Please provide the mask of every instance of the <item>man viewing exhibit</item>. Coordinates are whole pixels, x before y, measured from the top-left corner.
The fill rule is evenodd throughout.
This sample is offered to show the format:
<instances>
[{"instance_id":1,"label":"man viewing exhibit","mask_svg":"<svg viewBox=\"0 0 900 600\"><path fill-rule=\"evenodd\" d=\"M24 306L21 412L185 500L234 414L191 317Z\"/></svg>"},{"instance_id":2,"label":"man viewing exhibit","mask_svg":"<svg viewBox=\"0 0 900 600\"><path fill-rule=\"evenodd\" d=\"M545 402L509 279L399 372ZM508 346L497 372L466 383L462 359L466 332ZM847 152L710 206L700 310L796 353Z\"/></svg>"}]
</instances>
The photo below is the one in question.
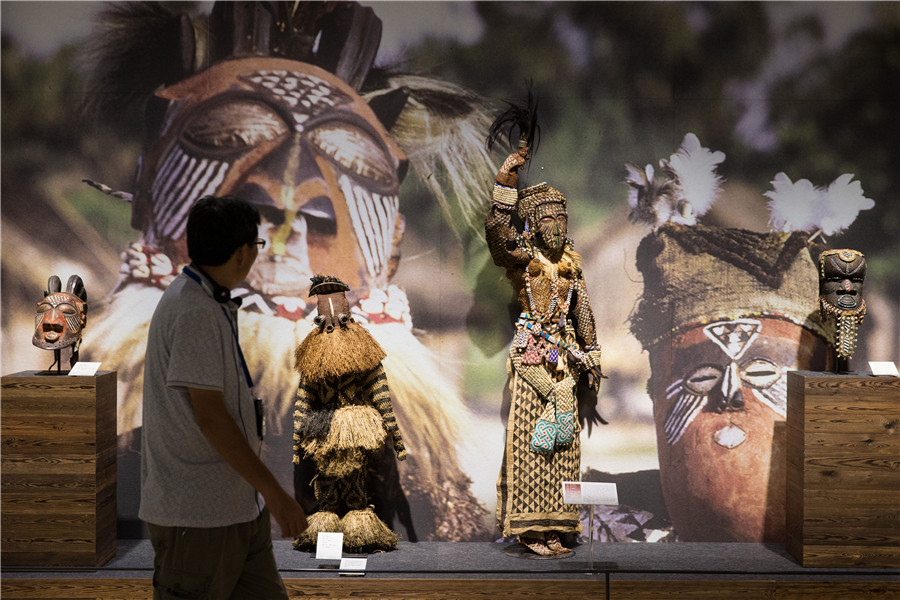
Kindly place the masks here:
<instances>
[{"instance_id":1,"label":"man viewing exhibit","mask_svg":"<svg viewBox=\"0 0 900 600\"><path fill-rule=\"evenodd\" d=\"M263 241L256 238L260 218L258 210L239 198L205 196L192 207L187 221L187 248L191 261L167 288L156 309L150 325L145 366L140 519L147 522L154 553L154 598L288 598L274 559L269 512L280 526L282 537L297 536L308 527L304 511L259 458L264 430L262 400L253 398L253 382L237 337L237 305L229 292L247 276Z\"/></svg>"}]
</instances>

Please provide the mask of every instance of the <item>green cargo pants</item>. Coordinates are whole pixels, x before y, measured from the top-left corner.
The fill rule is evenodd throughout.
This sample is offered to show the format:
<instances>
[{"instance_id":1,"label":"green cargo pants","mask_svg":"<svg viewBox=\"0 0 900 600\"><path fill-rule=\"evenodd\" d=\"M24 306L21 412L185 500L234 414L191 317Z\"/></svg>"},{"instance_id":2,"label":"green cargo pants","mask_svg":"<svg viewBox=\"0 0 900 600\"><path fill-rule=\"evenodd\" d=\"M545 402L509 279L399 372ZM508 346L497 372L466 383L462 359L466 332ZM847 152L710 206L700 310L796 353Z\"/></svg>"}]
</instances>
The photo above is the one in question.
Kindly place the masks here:
<instances>
[{"instance_id":1,"label":"green cargo pants","mask_svg":"<svg viewBox=\"0 0 900 600\"><path fill-rule=\"evenodd\" d=\"M256 520L224 527L205 528L167 527L148 524L151 542L155 552L153 585L154 589L154 600L185 599L221 600L256 599L273 599L286 600L288 597L276 565L272 545L269 511L265 507Z\"/></svg>"}]
</instances>

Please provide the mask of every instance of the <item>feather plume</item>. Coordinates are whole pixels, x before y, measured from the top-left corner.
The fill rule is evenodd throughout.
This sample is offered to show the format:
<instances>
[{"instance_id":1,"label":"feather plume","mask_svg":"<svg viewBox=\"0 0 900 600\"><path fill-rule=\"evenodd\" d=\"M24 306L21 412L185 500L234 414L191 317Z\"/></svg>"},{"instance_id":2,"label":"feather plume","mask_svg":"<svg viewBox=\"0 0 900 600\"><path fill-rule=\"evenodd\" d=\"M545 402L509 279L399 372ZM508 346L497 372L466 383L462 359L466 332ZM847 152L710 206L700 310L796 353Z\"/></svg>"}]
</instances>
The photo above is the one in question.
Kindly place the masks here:
<instances>
[{"instance_id":1,"label":"feather plume","mask_svg":"<svg viewBox=\"0 0 900 600\"><path fill-rule=\"evenodd\" d=\"M533 83L529 81L527 85L527 100L525 105L519 105L507 102L508 108L494 119L490 127L486 143L488 151L505 135L512 151L515 151L519 144L523 142L530 148L530 152L533 156L536 152L540 137L540 128L537 121L537 115L538 103L533 91ZM514 131L518 134L514 137Z\"/></svg>"},{"instance_id":2,"label":"feather plume","mask_svg":"<svg viewBox=\"0 0 900 600\"><path fill-rule=\"evenodd\" d=\"M630 186L628 202L631 209L629 216L629 220L635 223L642 223L649 224L654 230L664 223L672 220L675 213L675 205L673 201L674 181L665 174L658 177L652 164L648 164L642 169L633 163L628 162L625 164L628 174L624 182Z\"/></svg>"},{"instance_id":3,"label":"feather plume","mask_svg":"<svg viewBox=\"0 0 900 600\"><path fill-rule=\"evenodd\" d=\"M698 217L708 212L720 192L722 179L716 172L716 168L725 158L725 154L719 151L713 152L702 146L695 134L687 132L678 151L667 159L659 160L660 169L657 173L650 163L642 169L632 163L626 163L627 175L625 181L631 188L628 199L631 210L628 217L632 222L648 224L655 230L663 224L669 222L686 225L695 225Z\"/></svg>"},{"instance_id":4,"label":"feather plume","mask_svg":"<svg viewBox=\"0 0 900 600\"><path fill-rule=\"evenodd\" d=\"M804 179L794 182L783 172L779 172L771 183L774 190L763 194L770 199L767 204L770 212L770 226L773 231L781 232L802 231L812 231L815 227L819 192L808 179Z\"/></svg>"},{"instance_id":5,"label":"feather plume","mask_svg":"<svg viewBox=\"0 0 900 600\"><path fill-rule=\"evenodd\" d=\"M716 172L716 166L725 160L725 154L720 151L713 152L701 145L696 135L687 132L678 151L667 160L662 160L660 163L664 170L669 171L675 179L675 194L676 208L671 219L672 222L690 225L696 224L696 219L706 213L716 200L721 188L722 179Z\"/></svg>"},{"instance_id":6,"label":"feather plume","mask_svg":"<svg viewBox=\"0 0 900 600\"><path fill-rule=\"evenodd\" d=\"M408 74L391 74L386 80L378 82L378 87L364 96L367 100L400 87L410 89L410 97L389 133L406 154L415 173L436 198L455 234L461 238L463 233L457 223L461 222L472 235L483 235L484 204L482 200L484 191L490 186L497 170L484 144L484 131L489 127L490 117L485 110L483 99L469 90L443 80Z\"/></svg>"},{"instance_id":7,"label":"feather plume","mask_svg":"<svg viewBox=\"0 0 900 600\"><path fill-rule=\"evenodd\" d=\"M823 210L818 225L825 235L834 235L849 227L855 220L861 210L867 210L873 208L875 204L874 200L865 197L860 181L852 181L855 175L847 173L840 176L823 191Z\"/></svg>"},{"instance_id":8,"label":"feather plume","mask_svg":"<svg viewBox=\"0 0 900 600\"><path fill-rule=\"evenodd\" d=\"M820 231L826 235L833 235L842 231L854 222L859 212L874 207L874 200L865 197L859 181L853 181L854 174L844 174L839 177L825 189L815 187L807 178L793 183L784 172L777 174L772 182L773 190L764 194L769 198L770 226L774 231L786 232L795 231Z\"/></svg>"},{"instance_id":9,"label":"feather plume","mask_svg":"<svg viewBox=\"0 0 900 600\"><path fill-rule=\"evenodd\" d=\"M94 65L85 108L89 113L108 117L121 114L128 108L143 100L161 85L170 85L191 74L193 65L193 28L187 15L172 13L164 3L144 2L120 2L108 4L100 13L98 30L86 46L87 59Z\"/></svg>"},{"instance_id":10,"label":"feather plume","mask_svg":"<svg viewBox=\"0 0 900 600\"><path fill-rule=\"evenodd\" d=\"M82 179L82 182L85 183L109 196L122 200L129 203L133 201L133 194L128 192L115 190L106 185L105 184L88 179Z\"/></svg>"}]
</instances>

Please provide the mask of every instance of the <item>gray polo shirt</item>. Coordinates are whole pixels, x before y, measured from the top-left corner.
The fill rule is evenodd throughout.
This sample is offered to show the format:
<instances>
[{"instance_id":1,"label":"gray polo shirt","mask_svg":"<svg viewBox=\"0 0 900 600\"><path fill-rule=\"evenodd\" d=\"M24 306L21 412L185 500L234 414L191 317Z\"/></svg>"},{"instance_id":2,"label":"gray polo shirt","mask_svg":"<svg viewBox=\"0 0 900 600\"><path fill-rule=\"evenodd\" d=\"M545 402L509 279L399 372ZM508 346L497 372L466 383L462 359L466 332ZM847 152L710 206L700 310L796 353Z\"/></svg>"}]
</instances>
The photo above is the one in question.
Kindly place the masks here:
<instances>
[{"instance_id":1,"label":"gray polo shirt","mask_svg":"<svg viewBox=\"0 0 900 600\"><path fill-rule=\"evenodd\" d=\"M244 434L254 451L259 452L252 396L240 362L237 343L231 324L237 325L237 307L232 303L218 303L212 296L210 282L200 274L202 284L181 273L168 287L155 310L150 326L144 367L140 518L157 526L218 527L254 520L259 514L255 490L227 464L209 443L196 424L188 387L222 391L226 409Z\"/></svg>"}]
</instances>

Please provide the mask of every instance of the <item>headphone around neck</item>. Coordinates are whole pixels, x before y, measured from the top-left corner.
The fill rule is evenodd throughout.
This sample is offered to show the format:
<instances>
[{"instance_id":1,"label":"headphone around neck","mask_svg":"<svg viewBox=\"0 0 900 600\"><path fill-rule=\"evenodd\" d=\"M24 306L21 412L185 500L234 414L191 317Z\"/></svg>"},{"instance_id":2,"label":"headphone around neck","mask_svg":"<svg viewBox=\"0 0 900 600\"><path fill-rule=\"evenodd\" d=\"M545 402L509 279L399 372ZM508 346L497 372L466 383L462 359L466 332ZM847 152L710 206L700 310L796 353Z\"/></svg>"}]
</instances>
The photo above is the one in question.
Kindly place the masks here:
<instances>
[{"instance_id":1,"label":"headphone around neck","mask_svg":"<svg viewBox=\"0 0 900 600\"><path fill-rule=\"evenodd\" d=\"M219 303L227 303L231 298L231 292L228 288L217 283L201 267L192 264L191 267L204 275L212 287L212 297ZM186 273L193 278L196 279L196 276ZM199 278L196 282L200 283Z\"/></svg>"}]
</instances>

